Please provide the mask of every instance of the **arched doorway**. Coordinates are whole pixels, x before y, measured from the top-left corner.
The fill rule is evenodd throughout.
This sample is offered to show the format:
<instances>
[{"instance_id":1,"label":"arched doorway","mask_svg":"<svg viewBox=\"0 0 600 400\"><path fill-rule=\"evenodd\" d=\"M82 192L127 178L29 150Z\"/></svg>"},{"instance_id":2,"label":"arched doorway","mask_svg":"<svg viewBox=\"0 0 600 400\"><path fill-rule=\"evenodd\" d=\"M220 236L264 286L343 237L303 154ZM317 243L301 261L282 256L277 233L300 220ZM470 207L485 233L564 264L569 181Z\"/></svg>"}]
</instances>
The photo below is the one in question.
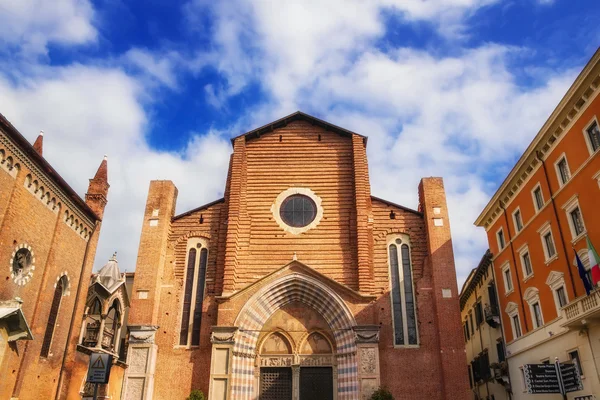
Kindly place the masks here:
<instances>
[{"instance_id":1,"label":"arched doorway","mask_svg":"<svg viewBox=\"0 0 600 400\"><path fill-rule=\"evenodd\" d=\"M292 302L277 310L265 324L259 338L259 344L255 364L255 380L259 391L258 400L312 400L317 398L321 400L333 400L337 378L336 351L331 330L324 318L312 308L300 302Z\"/></svg>"},{"instance_id":2,"label":"arched doorway","mask_svg":"<svg viewBox=\"0 0 600 400\"><path fill-rule=\"evenodd\" d=\"M359 397L357 349L353 328L356 324L351 313L341 298L329 288L313 278L299 274L293 274L284 277L263 288L248 301L238 315L235 324L238 328L236 332L233 346L231 398L243 400L260 398L261 368L288 368L292 375L292 400L299 400L303 384L312 381L316 390L328 384L332 387L332 398L336 400L355 399ZM263 354L263 346L274 333L278 334L272 338L286 339L287 343L281 350L289 346L291 353L278 356ZM294 321L299 328L283 327L275 322L280 318L286 318L285 313L296 318L287 318L287 322ZM264 369L265 373L273 371L272 379L278 379L277 373L284 377L287 372ZM308 321L294 314L293 309L308 317ZM327 354L321 353L325 348L318 345L321 338L321 346L328 343ZM321 336L310 336L316 332Z\"/></svg>"}]
</instances>

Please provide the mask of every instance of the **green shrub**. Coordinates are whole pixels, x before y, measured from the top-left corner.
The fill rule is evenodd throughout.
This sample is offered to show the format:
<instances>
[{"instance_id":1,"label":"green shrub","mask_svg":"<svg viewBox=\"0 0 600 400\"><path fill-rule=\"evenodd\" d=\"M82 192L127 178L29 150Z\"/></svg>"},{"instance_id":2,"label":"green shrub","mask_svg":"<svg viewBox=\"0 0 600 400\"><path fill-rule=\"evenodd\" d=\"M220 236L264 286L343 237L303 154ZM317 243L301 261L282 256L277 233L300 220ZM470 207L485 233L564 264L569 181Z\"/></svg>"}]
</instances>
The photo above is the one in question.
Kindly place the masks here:
<instances>
[{"instance_id":1,"label":"green shrub","mask_svg":"<svg viewBox=\"0 0 600 400\"><path fill-rule=\"evenodd\" d=\"M192 390L191 394L190 395L186 400L206 400L205 396L202 391L198 390Z\"/></svg>"},{"instance_id":2,"label":"green shrub","mask_svg":"<svg viewBox=\"0 0 600 400\"><path fill-rule=\"evenodd\" d=\"M385 388L381 387L376 391L374 392L370 398L370 400L394 400L394 398L389 390Z\"/></svg>"}]
</instances>

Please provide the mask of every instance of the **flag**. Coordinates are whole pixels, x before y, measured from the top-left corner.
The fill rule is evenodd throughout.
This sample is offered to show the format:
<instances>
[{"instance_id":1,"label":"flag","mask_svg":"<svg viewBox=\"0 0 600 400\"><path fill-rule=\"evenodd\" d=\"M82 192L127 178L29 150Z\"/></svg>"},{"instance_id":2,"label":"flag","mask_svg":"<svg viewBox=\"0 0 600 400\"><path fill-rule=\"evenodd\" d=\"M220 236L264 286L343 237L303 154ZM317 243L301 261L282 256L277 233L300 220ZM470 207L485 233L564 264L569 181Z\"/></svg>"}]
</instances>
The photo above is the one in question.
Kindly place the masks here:
<instances>
[{"instance_id":1,"label":"flag","mask_svg":"<svg viewBox=\"0 0 600 400\"><path fill-rule=\"evenodd\" d=\"M576 257L576 259L579 275L583 282L586 292L588 296L593 288L593 286L589 279L587 275L587 272L575 249L574 249Z\"/></svg>"},{"instance_id":2,"label":"flag","mask_svg":"<svg viewBox=\"0 0 600 400\"><path fill-rule=\"evenodd\" d=\"M586 236L588 251L589 263L591 269L593 285L596 286L600 280L600 267L598 264L600 258L594 248L588 236Z\"/></svg>"}]
</instances>

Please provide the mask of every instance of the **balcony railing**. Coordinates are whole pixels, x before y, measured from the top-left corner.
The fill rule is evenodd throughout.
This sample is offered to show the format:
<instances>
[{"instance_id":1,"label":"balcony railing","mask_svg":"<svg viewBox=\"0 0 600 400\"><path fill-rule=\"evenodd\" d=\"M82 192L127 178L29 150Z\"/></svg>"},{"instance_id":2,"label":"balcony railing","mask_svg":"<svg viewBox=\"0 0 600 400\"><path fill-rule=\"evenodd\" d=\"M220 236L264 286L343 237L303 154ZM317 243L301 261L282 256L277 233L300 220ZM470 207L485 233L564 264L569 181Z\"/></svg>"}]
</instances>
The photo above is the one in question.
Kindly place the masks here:
<instances>
[{"instance_id":1,"label":"balcony railing","mask_svg":"<svg viewBox=\"0 0 600 400\"><path fill-rule=\"evenodd\" d=\"M565 321L564 325L568 326L576 324L581 324L583 320L587 319L600 318L600 290L595 290L587 296L581 297L563 308L562 310Z\"/></svg>"},{"instance_id":2,"label":"balcony railing","mask_svg":"<svg viewBox=\"0 0 600 400\"><path fill-rule=\"evenodd\" d=\"M500 317L499 312L497 307L493 305L486 305L484 309L485 319L488 324L489 325L493 328L497 328L500 324Z\"/></svg>"}]
</instances>

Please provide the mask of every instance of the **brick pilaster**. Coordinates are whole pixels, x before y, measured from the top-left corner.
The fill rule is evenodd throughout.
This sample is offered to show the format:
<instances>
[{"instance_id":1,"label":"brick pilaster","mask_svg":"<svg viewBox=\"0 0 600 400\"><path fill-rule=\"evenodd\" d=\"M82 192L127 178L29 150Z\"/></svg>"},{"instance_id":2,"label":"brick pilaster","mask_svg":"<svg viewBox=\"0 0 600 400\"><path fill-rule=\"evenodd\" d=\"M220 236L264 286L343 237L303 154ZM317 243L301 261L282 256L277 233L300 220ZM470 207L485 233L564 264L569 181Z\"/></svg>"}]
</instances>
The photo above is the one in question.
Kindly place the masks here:
<instances>
[{"instance_id":1,"label":"brick pilaster","mask_svg":"<svg viewBox=\"0 0 600 400\"><path fill-rule=\"evenodd\" d=\"M424 220L428 238L427 242L429 257L428 261L431 267L436 324L440 346L440 356L444 399L453 400L467 399L469 391L467 371L467 366L461 322L460 309L452 243L445 192L442 178L422 178L419 188L419 209L424 213Z\"/></svg>"},{"instance_id":2,"label":"brick pilaster","mask_svg":"<svg viewBox=\"0 0 600 400\"><path fill-rule=\"evenodd\" d=\"M158 325L158 310L160 299L160 291L168 240L171 224L171 220L174 214L178 190L171 181L151 181L144 216L135 274L135 278L131 297L128 324L141 326ZM139 296L139 291L148 292Z\"/></svg>"},{"instance_id":3,"label":"brick pilaster","mask_svg":"<svg viewBox=\"0 0 600 400\"><path fill-rule=\"evenodd\" d=\"M358 287L360 292L367 293L372 293L374 281L373 264L373 220L367 158L365 138L357 135L352 135L353 155L354 177L355 197L356 217L356 235L358 267Z\"/></svg>"}]
</instances>

